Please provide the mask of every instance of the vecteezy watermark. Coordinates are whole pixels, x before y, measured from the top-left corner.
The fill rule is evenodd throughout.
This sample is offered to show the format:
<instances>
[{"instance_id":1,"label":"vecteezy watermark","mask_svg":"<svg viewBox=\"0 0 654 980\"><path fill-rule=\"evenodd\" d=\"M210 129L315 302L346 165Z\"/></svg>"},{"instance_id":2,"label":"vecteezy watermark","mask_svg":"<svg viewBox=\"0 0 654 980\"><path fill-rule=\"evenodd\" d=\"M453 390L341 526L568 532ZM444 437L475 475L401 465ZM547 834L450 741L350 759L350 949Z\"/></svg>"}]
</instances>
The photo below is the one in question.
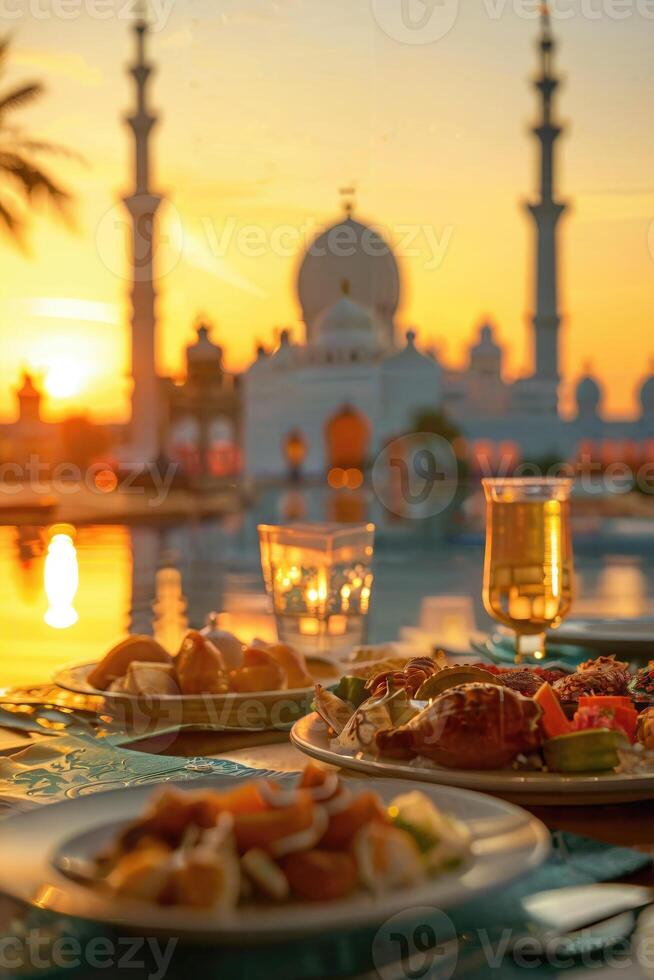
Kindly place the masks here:
<instances>
[{"instance_id":1,"label":"vecteezy watermark","mask_svg":"<svg viewBox=\"0 0 654 980\"><path fill-rule=\"evenodd\" d=\"M442 39L452 30L457 21L459 10L459 0L371 0L371 8L375 21L388 37L401 43L412 45L427 45ZM619 22L637 17L647 20L654 20L654 0L549 0L548 6L551 19L555 21L567 21L573 18L580 18L591 21L605 19ZM543 5L541 0L482 0L481 7L489 20L498 21L508 14L524 20L535 21L541 17Z\"/></svg>"},{"instance_id":2,"label":"vecteezy watermark","mask_svg":"<svg viewBox=\"0 0 654 980\"><path fill-rule=\"evenodd\" d=\"M449 980L454 974L457 965L458 951L457 933L453 922L444 911L429 906L421 906L400 913L385 921L374 936L372 947L372 961L381 980L397 980L402 977L408 980L427 980L432 977L441 980ZM398 973L398 962L402 971Z\"/></svg>"},{"instance_id":3,"label":"vecteezy watermark","mask_svg":"<svg viewBox=\"0 0 654 980\"><path fill-rule=\"evenodd\" d=\"M360 254L375 258L391 254L420 263L427 272L441 267L453 239L455 226L447 223L440 228L428 223L398 223L387 226L364 227L354 223L342 222L325 231L314 218L297 224L287 223L271 225L242 222L236 215L229 215L219 222L207 214L201 218L199 234L188 230L174 205L166 200L160 215L157 200L145 195L137 195L116 203L100 218L95 235L96 250L105 267L118 278L131 281L160 280L173 271L181 259L201 268L212 269L219 262L231 256L249 259L270 255L291 259L304 252L307 256L347 258Z\"/></svg>"},{"instance_id":4,"label":"vecteezy watermark","mask_svg":"<svg viewBox=\"0 0 654 980\"><path fill-rule=\"evenodd\" d=\"M106 463L97 462L85 467L69 462L49 463L36 454L32 454L25 462L5 462L0 464L0 495L15 496L28 489L36 496L45 496L49 494L70 495L83 491L97 494L116 493L148 496L148 507L160 507L167 498L179 469L179 464L170 461L162 468L155 462L145 465L142 469L118 474Z\"/></svg>"},{"instance_id":5,"label":"vecteezy watermark","mask_svg":"<svg viewBox=\"0 0 654 980\"><path fill-rule=\"evenodd\" d=\"M371 950L373 963L381 980L448 980L455 975L496 976L500 980L507 972L507 964L513 962L513 970L535 971L544 965L558 971L575 967L595 971L602 969L624 970L637 966L649 977L654 976L654 936L652 918L646 913L640 918L635 936L636 915L631 911L615 917L610 928L582 927L572 935L557 935L551 930L540 932L534 923L531 928L507 928L498 923L489 927L486 920L494 918L491 908L484 924L468 924L464 933L458 933L452 921L443 910L420 906L408 909L384 922L374 937Z\"/></svg>"},{"instance_id":6,"label":"vecteezy watermark","mask_svg":"<svg viewBox=\"0 0 654 980\"><path fill-rule=\"evenodd\" d=\"M353 223L339 223L322 235L316 221L310 220L300 224L280 224L270 228L255 224L243 224L234 216L228 216L219 228L208 216L202 219L203 232L211 258L225 258L230 250L248 258L257 258L269 254L284 258L293 258L301 252L320 258L327 256L349 258L362 253L372 258L390 254L391 248L387 242L392 242L392 253L398 257L422 260L425 270L432 271L440 267L452 240L454 225L445 225L440 229L430 224L398 223L391 226L377 225L361 229Z\"/></svg>"},{"instance_id":7,"label":"vecteezy watermark","mask_svg":"<svg viewBox=\"0 0 654 980\"><path fill-rule=\"evenodd\" d=\"M389 38L405 44L416 45L431 44L445 37L455 25L459 11L459 0L371 0L372 13L379 26Z\"/></svg>"},{"instance_id":8,"label":"vecteezy watermark","mask_svg":"<svg viewBox=\"0 0 654 980\"><path fill-rule=\"evenodd\" d=\"M99 936L84 939L46 927L24 930L20 928L14 929L15 935L6 935L0 938L0 970L7 971L7 975L14 976L48 970L71 970L83 967L96 971L116 970L137 971L139 976L151 980L162 980L167 975L178 940L174 938L163 940L152 937L119 937L115 939Z\"/></svg>"},{"instance_id":9,"label":"vecteezy watermark","mask_svg":"<svg viewBox=\"0 0 654 980\"><path fill-rule=\"evenodd\" d=\"M576 17L592 21L603 19L618 21L627 20L637 16L649 20L654 20L654 0L549 0L548 7L550 18L554 21L566 21ZM500 20L507 12L524 20L539 20L543 7L542 0L482 0L486 12L490 20Z\"/></svg>"},{"instance_id":10,"label":"vecteezy watermark","mask_svg":"<svg viewBox=\"0 0 654 980\"><path fill-rule=\"evenodd\" d=\"M52 20L70 21L85 18L101 21L116 19L125 21L136 20L142 17L142 8L137 0L0 0L0 22L14 22L24 19L30 19L39 21ZM168 22L173 6L174 0L149 0L147 7L148 24L151 31L156 33L164 29Z\"/></svg>"},{"instance_id":11,"label":"vecteezy watermark","mask_svg":"<svg viewBox=\"0 0 654 980\"><path fill-rule=\"evenodd\" d=\"M378 499L389 512L407 520L425 520L445 511L453 501L461 482L459 471L459 456L473 469L468 483L476 485L483 477L521 478L568 477L575 480L576 485L583 495L593 497L622 495L634 491L654 495L654 459L643 459L634 465L622 460L600 461L583 452L575 461L561 461L542 466L534 462L517 462L514 454L497 454L492 457L468 455L464 445L455 448L447 439L432 433L419 432L396 438L382 450L374 461L371 476L373 489Z\"/></svg>"},{"instance_id":12,"label":"vecteezy watermark","mask_svg":"<svg viewBox=\"0 0 654 980\"><path fill-rule=\"evenodd\" d=\"M429 518L443 512L453 501L458 485L458 463L453 447L446 439L433 433L420 432L400 437L388 444L377 457L372 468L372 483L376 496L388 511L401 517L417 520Z\"/></svg>"}]
</instances>

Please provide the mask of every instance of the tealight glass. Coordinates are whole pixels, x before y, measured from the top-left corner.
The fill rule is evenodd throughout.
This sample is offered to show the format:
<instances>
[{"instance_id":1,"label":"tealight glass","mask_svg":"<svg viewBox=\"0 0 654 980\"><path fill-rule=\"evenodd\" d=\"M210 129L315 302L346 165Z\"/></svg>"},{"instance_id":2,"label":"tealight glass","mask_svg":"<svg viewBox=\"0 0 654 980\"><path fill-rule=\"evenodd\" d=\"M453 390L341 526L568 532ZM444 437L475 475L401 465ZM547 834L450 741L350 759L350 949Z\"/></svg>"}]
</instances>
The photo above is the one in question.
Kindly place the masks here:
<instances>
[{"instance_id":1,"label":"tealight glass","mask_svg":"<svg viewBox=\"0 0 654 980\"><path fill-rule=\"evenodd\" d=\"M367 523L358 525L318 524L262 525L258 526L263 576L267 591L272 601L280 641L290 644L306 654L313 652L335 658L365 641L373 581L372 563L375 525Z\"/></svg>"}]
</instances>

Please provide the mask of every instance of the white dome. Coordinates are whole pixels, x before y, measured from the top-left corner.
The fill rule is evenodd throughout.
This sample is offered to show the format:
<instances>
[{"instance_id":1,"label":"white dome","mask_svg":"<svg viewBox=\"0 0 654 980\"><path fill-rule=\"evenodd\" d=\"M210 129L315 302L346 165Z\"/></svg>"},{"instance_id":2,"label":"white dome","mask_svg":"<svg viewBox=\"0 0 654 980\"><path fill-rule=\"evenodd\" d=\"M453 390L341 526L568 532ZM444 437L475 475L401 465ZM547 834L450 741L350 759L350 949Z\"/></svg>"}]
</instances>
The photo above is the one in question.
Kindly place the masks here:
<instances>
[{"instance_id":1,"label":"white dome","mask_svg":"<svg viewBox=\"0 0 654 980\"><path fill-rule=\"evenodd\" d=\"M353 349L371 351L377 350L381 345L376 325L369 312L346 295L342 295L339 300L316 319L314 345L322 348L343 349Z\"/></svg>"},{"instance_id":2,"label":"white dome","mask_svg":"<svg viewBox=\"0 0 654 980\"><path fill-rule=\"evenodd\" d=\"M415 375L419 373L428 380L439 379L442 373L441 365L433 358L420 352L415 345L416 334L414 330L407 330L406 335L406 346L396 354L386 359L383 363L382 367L384 371L395 371L410 372Z\"/></svg>"},{"instance_id":3,"label":"white dome","mask_svg":"<svg viewBox=\"0 0 654 980\"><path fill-rule=\"evenodd\" d=\"M400 296L400 278L397 262L390 247L378 232L348 216L322 232L308 248L300 267L298 277L298 293L309 341L313 340L316 330L316 322L320 314L338 301L344 279L350 282L352 299L365 308L371 310L383 333L383 343L393 346L393 323Z\"/></svg>"}]
</instances>

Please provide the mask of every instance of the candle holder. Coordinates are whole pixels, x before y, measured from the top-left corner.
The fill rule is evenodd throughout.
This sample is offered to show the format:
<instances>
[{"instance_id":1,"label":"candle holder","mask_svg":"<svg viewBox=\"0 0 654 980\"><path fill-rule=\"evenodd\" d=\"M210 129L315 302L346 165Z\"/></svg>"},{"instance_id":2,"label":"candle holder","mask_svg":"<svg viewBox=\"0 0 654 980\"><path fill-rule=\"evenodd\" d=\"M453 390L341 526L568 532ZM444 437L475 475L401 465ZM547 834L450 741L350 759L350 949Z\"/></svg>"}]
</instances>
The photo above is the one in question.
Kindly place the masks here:
<instances>
[{"instance_id":1,"label":"candle holder","mask_svg":"<svg viewBox=\"0 0 654 980\"><path fill-rule=\"evenodd\" d=\"M258 525L263 576L267 592L272 600L280 641L290 644L304 653L316 653L336 657L364 642L373 581L371 566L374 547L374 524L357 525L321 524L297 524L285 526Z\"/></svg>"}]
</instances>

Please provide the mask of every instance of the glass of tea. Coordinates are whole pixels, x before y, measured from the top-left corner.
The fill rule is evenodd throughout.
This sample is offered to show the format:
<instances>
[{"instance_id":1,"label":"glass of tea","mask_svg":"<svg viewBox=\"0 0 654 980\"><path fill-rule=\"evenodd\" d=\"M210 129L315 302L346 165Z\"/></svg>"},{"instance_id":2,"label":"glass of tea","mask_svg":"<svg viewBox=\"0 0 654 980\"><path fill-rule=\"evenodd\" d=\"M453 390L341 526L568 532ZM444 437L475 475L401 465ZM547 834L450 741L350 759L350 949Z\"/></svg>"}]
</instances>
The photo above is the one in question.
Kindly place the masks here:
<instances>
[{"instance_id":1,"label":"glass of tea","mask_svg":"<svg viewBox=\"0 0 654 980\"><path fill-rule=\"evenodd\" d=\"M530 655L541 660L545 654L545 630L558 626L570 610L572 601L573 565L569 505L572 480L564 478L529 478L486 479L482 480L486 501L486 540L483 587L483 601L488 614L516 632L516 663L520 663L523 656L526 636L534 638L529 642Z\"/></svg>"}]
</instances>

